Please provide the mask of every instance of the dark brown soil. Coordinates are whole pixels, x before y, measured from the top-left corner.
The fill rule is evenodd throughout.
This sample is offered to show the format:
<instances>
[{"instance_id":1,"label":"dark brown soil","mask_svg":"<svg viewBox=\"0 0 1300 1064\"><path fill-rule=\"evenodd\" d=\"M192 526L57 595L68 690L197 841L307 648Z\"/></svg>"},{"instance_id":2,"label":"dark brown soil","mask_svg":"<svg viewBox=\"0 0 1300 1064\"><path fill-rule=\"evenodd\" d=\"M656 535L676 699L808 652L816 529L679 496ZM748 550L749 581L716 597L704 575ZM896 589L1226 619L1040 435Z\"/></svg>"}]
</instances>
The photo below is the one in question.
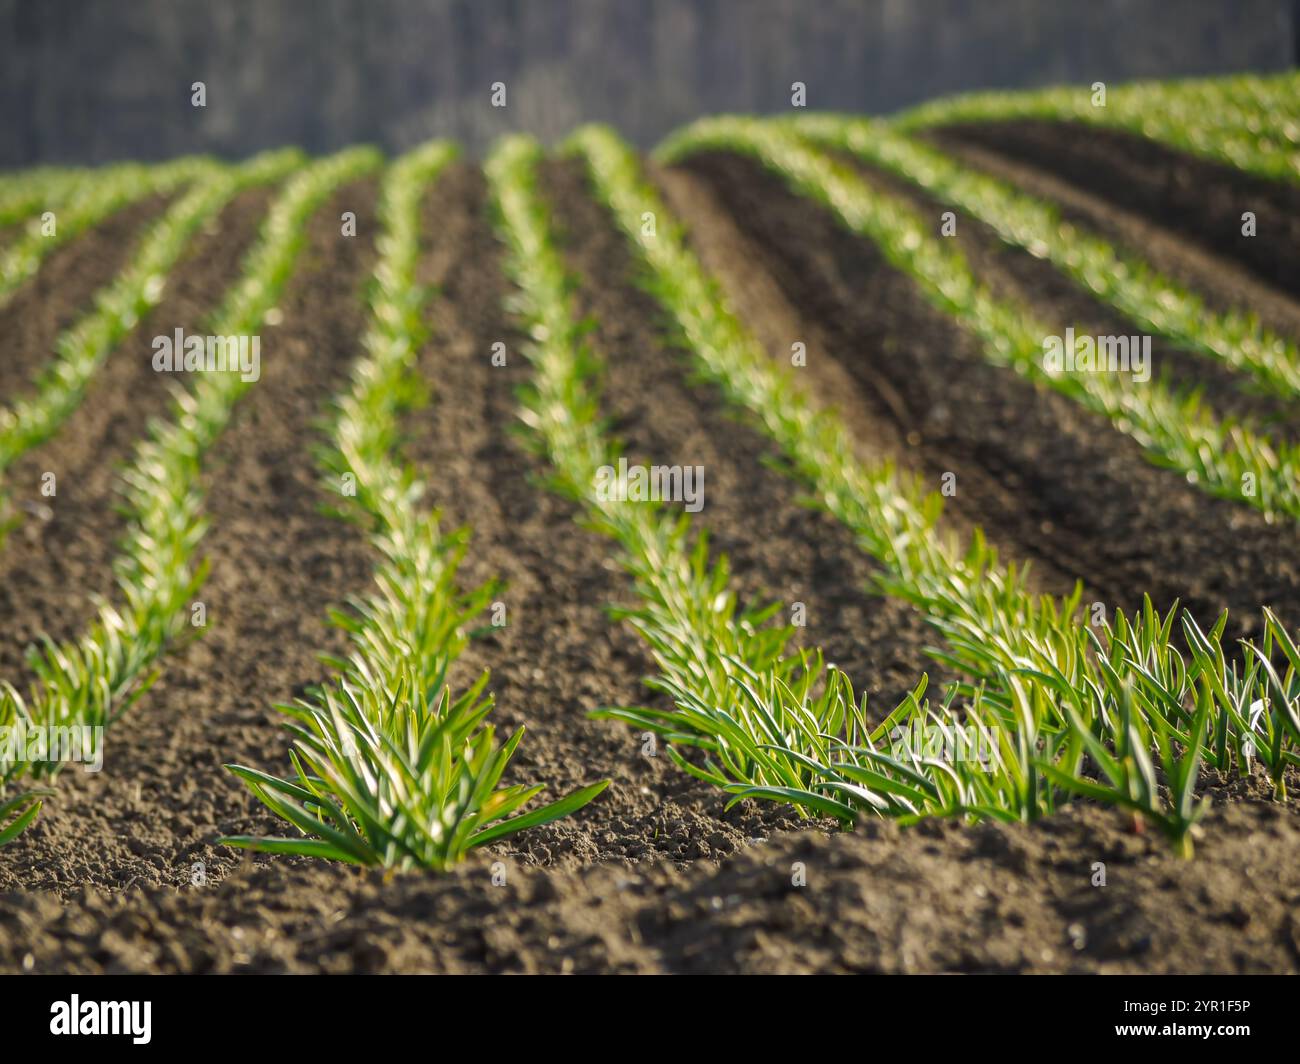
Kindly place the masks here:
<instances>
[{"instance_id":1,"label":"dark brown soil","mask_svg":"<svg viewBox=\"0 0 1300 1064\"><path fill-rule=\"evenodd\" d=\"M1177 599L1205 619L1229 607L1242 635L1259 631L1259 605L1272 604L1285 619L1300 617L1300 569L1294 561L1300 535L1292 522L1269 523L1245 506L1211 498L1173 473L1148 465L1136 443L1077 405L985 362L973 337L931 307L913 281L892 268L874 246L843 229L826 209L792 195L778 178L740 157L714 154L697 156L681 167L710 188L803 319L822 330L821 347L850 371L856 394L827 396L841 406L859 402L895 434L894 451L938 489L945 470L957 473L957 492L948 509L983 527L1007 558L1033 559L1054 574L1083 580L1089 596L1111 605L1138 606L1145 589L1162 608Z\"/></svg>"},{"instance_id":2,"label":"dark brown soil","mask_svg":"<svg viewBox=\"0 0 1300 1064\"><path fill-rule=\"evenodd\" d=\"M26 647L44 632L59 640L74 638L85 625L95 596L112 597L115 585L110 563L124 529L123 516L115 509L120 469L131 458L147 419L167 415L176 379L152 370L152 337L172 334L177 327L193 333L216 307L250 245L266 208L269 192L252 189L231 202L208 231L201 232L170 275L162 302L110 355L90 385L86 397L62 432L19 459L6 473L6 482L22 523L0 550L0 673L14 680L27 678L22 659ZM56 474L57 496L43 497L39 489L45 471Z\"/></svg>"},{"instance_id":3,"label":"dark brown soil","mask_svg":"<svg viewBox=\"0 0 1300 1064\"><path fill-rule=\"evenodd\" d=\"M1293 297L1300 297L1300 187L1256 177L1164 146L1123 131L1038 120L953 125L938 131L951 140L972 144L1036 166L1118 206L1155 220L1211 254L1234 258L1261 279ZM1256 214L1257 236L1242 235L1242 214L1248 210Z\"/></svg>"},{"instance_id":4,"label":"dark brown soil","mask_svg":"<svg viewBox=\"0 0 1300 1064\"><path fill-rule=\"evenodd\" d=\"M26 219L21 221L0 224L0 255L6 251L20 238L28 222Z\"/></svg>"},{"instance_id":5,"label":"dark brown soil","mask_svg":"<svg viewBox=\"0 0 1300 1064\"><path fill-rule=\"evenodd\" d=\"M474 528L462 584L502 578L507 624L476 638L456 666L457 686L490 666L499 727L529 729L510 772L559 792L604 777L614 785L579 815L488 848L448 875L381 875L302 859L246 855L215 845L218 835L283 830L221 766L230 760L281 773L287 765L283 718L272 707L325 675L315 654L342 648L324 610L368 586L373 558L361 530L326 515L312 451L320 417L362 349L362 285L373 266L373 182L349 189L311 221L310 246L283 302L284 322L263 332L263 373L208 463L208 632L169 657L161 681L109 734L103 773L67 772L34 827L0 853L0 970L47 972L497 972L1294 971L1300 968L1300 828L1294 806L1266 802L1262 780L1205 782L1217 806L1197 836L1198 858L1181 863L1115 811L1078 807L1034 826L872 825L841 835L770 805L738 804L643 751L632 728L588 719L593 706L642 702L651 665L635 635L605 612L629 597L613 546L579 524L576 507L541 486L546 467L523 446L515 390L529 378L477 169L452 168L426 197L421 280L436 287L420 369L433 390L430 404L407 417L405 447L448 525ZM894 456L929 477L959 472L948 521L961 531L982 522L1010 558L1037 558L1040 586L1060 590L1076 575L1110 599L1131 603L1143 588L1211 604L1296 606L1295 536L1153 470L1130 442L1064 401L987 367L967 336L944 321L870 249L736 159L712 158L659 176L711 268L778 359L805 340L811 389L840 407L865 457ZM690 381L663 314L638 288L624 243L572 164L549 164L542 174L603 372L604 408L634 461L704 465L706 506L697 519L729 557L743 595L808 603L800 642L824 646L884 710L927 668L928 631L910 608L863 592L873 568L840 527L799 503L797 487L764 464L772 451L748 425L728 419L714 390ZM84 415L43 451L71 456L80 482L124 456L156 396L123 358L118 350ZM189 326L235 274L237 254L222 245L186 264L155 318ZM0 600L0 633L85 619L87 609L25 592ZM9 549L28 569L49 566L63 540L19 531ZM79 512L90 539L112 530L106 494ZM104 548L64 583L107 588ZM337 215L357 210L360 236L339 237ZM506 343L508 366L491 366L495 342Z\"/></svg>"},{"instance_id":6,"label":"dark brown soil","mask_svg":"<svg viewBox=\"0 0 1300 1064\"><path fill-rule=\"evenodd\" d=\"M1294 973L1300 965L1300 825L1294 812L1253 803L1218 810L1203 825L1194 861L1178 861L1158 839L1131 835L1114 812L1079 807L1032 827L935 823L905 831L876 821L849 835L783 834L720 862L596 864L577 871L535 868L478 854L447 876L387 876L295 860L246 864L218 883L144 886L122 894L83 888L65 902L48 893L0 893L0 952L0 970L79 973L126 972L913 973L917 972Z\"/></svg>"},{"instance_id":7,"label":"dark brown soil","mask_svg":"<svg viewBox=\"0 0 1300 1064\"><path fill-rule=\"evenodd\" d=\"M0 309L0 335L5 339L0 358L0 395L6 403L30 390L31 379L51 357L55 338L93 306L93 295L112 280L126 262L148 223L165 212L169 198L154 195L117 211L95 227L51 251L36 274L16 290Z\"/></svg>"}]
</instances>

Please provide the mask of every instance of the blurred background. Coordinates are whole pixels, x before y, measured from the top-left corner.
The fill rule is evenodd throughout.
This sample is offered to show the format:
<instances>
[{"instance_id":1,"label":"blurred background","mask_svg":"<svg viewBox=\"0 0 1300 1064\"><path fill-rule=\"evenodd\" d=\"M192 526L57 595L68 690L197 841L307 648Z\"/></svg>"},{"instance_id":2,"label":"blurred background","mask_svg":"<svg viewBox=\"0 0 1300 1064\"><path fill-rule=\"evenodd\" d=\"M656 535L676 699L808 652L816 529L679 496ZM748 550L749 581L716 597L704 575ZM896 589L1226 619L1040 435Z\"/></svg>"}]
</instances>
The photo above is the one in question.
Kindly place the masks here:
<instances>
[{"instance_id":1,"label":"blurred background","mask_svg":"<svg viewBox=\"0 0 1300 1064\"><path fill-rule=\"evenodd\" d=\"M792 81L806 82L808 108L882 112L958 90L1286 69L1295 65L1300 44L1300 0L112 0L0 0L0 166L166 157L195 151L238 157L271 146L295 144L317 153L364 140L393 151L436 135L455 137L476 153L499 132L523 129L551 141L585 120L608 121L643 148L699 114L724 111L767 113L789 108ZM206 83L207 107L191 107L191 84ZM489 105L493 82L506 83L506 108Z\"/></svg>"}]
</instances>

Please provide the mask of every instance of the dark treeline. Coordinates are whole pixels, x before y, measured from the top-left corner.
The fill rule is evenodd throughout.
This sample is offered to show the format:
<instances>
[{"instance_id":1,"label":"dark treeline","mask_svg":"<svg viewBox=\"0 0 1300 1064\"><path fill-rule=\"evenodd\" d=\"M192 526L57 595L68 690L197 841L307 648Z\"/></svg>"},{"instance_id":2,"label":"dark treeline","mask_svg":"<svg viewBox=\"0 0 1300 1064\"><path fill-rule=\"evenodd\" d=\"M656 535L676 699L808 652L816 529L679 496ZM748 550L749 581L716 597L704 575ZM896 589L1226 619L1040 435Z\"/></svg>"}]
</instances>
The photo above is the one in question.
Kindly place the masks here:
<instances>
[{"instance_id":1,"label":"dark treeline","mask_svg":"<svg viewBox=\"0 0 1300 1064\"><path fill-rule=\"evenodd\" d=\"M475 151L507 128L556 139L581 121L606 120L646 147L675 126L705 112L770 112L789 107L791 82L805 81L810 108L880 112L962 89L1282 69L1294 63L1297 5L1291 0L756 0L65 0L0 0L0 166L163 157L197 150L238 157L272 145L299 144L316 153L364 140L395 150L437 134L458 138ZM191 107L189 86L199 80L207 85L207 108ZM490 107L492 83L506 83L507 108Z\"/></svg>"}]
</instances>

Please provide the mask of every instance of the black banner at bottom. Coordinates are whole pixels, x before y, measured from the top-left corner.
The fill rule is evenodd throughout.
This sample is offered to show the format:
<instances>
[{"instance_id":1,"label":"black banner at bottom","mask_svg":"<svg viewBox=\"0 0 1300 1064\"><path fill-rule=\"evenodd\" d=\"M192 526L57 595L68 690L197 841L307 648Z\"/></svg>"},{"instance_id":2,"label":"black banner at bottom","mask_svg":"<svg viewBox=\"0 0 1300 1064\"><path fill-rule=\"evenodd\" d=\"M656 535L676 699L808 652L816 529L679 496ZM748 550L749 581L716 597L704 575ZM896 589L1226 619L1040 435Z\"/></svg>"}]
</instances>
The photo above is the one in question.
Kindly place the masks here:
<instances>
[{"instance_id":1,"label":"black banner at bottom","mask_svg":"<svg viewBox=\"0 0 1300 1064\"><path fill-rule=\"evenodd\" d=\"M252 1039L260 1051L311 1046L335 1052L395 1049L392 1039L443 1026L456 1040L530 1031L528 1048L569 1047L591 1023L652 1023L662 1037L678 1024L677 1042L704 1035L714 1024L731 1035L760 1037L766 1050L808 1050L835 1031L826 1014L843 1013L846 1002L858 998L842 1025L845 1044L870 1044L882 1030L915 1045L994 1044L1090 1049L1112 1041L1180 1051L1198 1043L1229 1053L1235 1044L1278 1045L1294 1040L1296 982L1280 977L890 976L831 991L822 978L785 979L776 1010L771 990L747 985L718 988L716 1003L708 1004L713 988L685 990L669 978L646 979L635 987L606 978L546 977L490 990L466 981L485 977L359 976L260 976L256 977L106 976L9 976L0 983L6 1026L6 1048L17 1051L60 1043L78 1043L79 1050L110 1042L127 1051L192 1048L204 1037ZM855 1021L868 1022L877 1034L869 1036Z\"/></svg>"}]
</instances>

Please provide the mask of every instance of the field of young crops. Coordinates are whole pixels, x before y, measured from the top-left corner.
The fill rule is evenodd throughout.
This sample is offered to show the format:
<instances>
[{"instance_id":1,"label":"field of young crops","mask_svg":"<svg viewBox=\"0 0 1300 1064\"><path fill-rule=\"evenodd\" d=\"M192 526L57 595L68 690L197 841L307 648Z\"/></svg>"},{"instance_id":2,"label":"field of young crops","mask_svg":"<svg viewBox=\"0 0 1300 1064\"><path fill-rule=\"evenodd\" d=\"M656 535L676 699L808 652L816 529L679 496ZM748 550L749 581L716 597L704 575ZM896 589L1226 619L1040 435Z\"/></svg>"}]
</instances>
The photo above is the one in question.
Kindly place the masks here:
<instances>
[{"instance_id":1,"label":"field of young crops","mask_svg":"<svg viewBox=\"0 0 1300 1064\"><path fill-rule=\"evenodd\" d=\"M823 114L701 119L642 157L610 129L586 126L552 149L513 135L476 162L440 140L390 160L364 146L316 160L285 149L233 164L207 159L0 174L0 969L35 971L1295 971L1300 965L1300 77L1291 75L956 97L885 120Z\"/></svg>"}]
</instances>

